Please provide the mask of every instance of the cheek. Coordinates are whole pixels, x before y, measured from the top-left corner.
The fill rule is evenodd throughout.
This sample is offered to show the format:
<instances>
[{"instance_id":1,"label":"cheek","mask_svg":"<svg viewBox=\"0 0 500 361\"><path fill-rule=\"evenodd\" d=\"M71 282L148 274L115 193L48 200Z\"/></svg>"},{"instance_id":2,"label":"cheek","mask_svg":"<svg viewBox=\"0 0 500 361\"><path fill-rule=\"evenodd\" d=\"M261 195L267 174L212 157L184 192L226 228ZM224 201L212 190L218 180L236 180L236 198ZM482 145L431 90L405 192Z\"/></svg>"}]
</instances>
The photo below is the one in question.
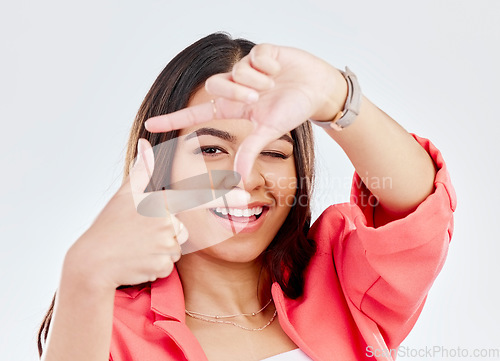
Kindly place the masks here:
<instances>
[{"instance_id":1,"label":"cheek","mask_svg":"<svg viewBox=\"0 0 500 361\"><path fill-rule=\"evenodd\" d=\"M279 207L290 208L294 206L297 183L297 179L293 157L284 163L278 164L266 164L266 168L263 173L266 180L266 185L268 194L268 198L277 203L275 205Z\"/></svg>"},{"instance_id":2,"label":"cheek","mask_svg":"<svg viewBox=\"0 0 500 361\"><path fill-rule=\"evenodd\" d=\"M295 197L297 184L297 180L294 174L289 174L280 176L276 176L275 173L273 177L267 179L269 187L268 191L272 193L272 197L276 202L278 207L290 208L294 205L295 201Z\"/></svg>"},{"instance_id":3,"label":"cheek","mask_svg":"<svg viewBox=\"0 0 500 361\"><path fill-rule=\"evenodd\" d=\"M182 155L177 149L175 155L173 159L170 177L171 181L171 183L175 183L181 180L186 179L188 175L186 171L187 167L183 167L182 164L185 163L184 157Z\"/></svg>"},{"instance_id":4,"label":"cheek","mask_svg":"<svg viewBox=\"0 0 500 361\"><path fill-rule=\"evenodd\" d=\"M195 155L189 154L187 150L181 148L177 150L173 160L171 172L171 183L173 183L184 180L197 175L206 174L208 170L202 156Z\"/></svg>"},{"instance_id":5,"label":"cheek","mask_svg":"<svg viewBox=\"0 0 500 361\"><path fill-rule=\"evenodd\" d=\"M183 254L194 252L214 246L227 240L233 237L235 234L221 229L217 222L215 222L210 218L212 217L205 209L188 211L175 215L184 225L186 227L189 234L189 238L187 242L182 245Z\"/></svg>"}]
</instances>

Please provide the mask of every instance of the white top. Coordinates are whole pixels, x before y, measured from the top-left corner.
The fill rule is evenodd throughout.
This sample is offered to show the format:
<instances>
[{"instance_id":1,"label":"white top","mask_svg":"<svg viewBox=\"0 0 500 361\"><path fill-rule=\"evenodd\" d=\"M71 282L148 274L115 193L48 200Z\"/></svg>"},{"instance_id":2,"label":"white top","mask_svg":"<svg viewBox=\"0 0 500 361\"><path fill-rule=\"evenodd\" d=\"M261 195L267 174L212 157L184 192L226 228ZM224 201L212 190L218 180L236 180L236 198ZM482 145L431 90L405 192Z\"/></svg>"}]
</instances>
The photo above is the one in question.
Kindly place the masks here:
<instances>
[{"instance_id":1,"label":"white top","mask_svg":"<svg viewBox=\"0 0 500 361\"><path fill-rule=\"evenodd\" d=\"M301 350L297 348L293 350L276 355L266 358L260 361L312 361L312 359L308 356Z\"/></svg>"}]
</instances>

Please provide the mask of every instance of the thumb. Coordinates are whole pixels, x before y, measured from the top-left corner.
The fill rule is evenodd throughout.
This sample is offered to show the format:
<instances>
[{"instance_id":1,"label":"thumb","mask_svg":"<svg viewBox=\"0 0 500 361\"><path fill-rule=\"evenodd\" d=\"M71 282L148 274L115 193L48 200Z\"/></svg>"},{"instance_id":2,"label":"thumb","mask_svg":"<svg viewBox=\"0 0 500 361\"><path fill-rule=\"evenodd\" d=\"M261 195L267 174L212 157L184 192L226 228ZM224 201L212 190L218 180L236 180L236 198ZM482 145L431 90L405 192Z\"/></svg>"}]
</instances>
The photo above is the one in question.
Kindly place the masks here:
<instances>
[{"instance_id":1,"label":"thumb","mask_svg":"<svg viewBox=\"0 0 500 361\"><path fill-rule=\"evenodd\" d=\"M130 171L129 178L130 182L131 190L134 195L139 195L143 194L145 189L149 183L153 173L154 167L154 155L152 147L150 143L144 138L139 138L137 146L137 155L135 163Z\"/></svg>"}]
</instances>

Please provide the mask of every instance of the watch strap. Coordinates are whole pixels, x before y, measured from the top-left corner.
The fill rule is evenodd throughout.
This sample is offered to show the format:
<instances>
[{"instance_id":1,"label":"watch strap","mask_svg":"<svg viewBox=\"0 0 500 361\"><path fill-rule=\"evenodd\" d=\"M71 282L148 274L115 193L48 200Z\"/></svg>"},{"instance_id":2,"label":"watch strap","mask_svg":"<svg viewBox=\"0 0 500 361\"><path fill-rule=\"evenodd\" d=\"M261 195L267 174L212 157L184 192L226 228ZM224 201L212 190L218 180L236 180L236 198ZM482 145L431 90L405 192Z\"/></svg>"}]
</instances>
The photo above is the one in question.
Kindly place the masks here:
<instances>
[{"instance_id":1,"label":"watch strap","mask_svg":"<svg viewBox=\"0 0 500 361\"><path fill-rule=\"evenodd\" d=\"M362 95L361 90L356 76L347 66L344 71L340 71L346 80L348 88L348 91L346 101L344 105L344 109L337 114L331 121L321 121L311 120L313 123L326 129L333 129L340 131L344 128L352 124L355 119L358 115L360 110Z\"/></svg>"}]
</instances>

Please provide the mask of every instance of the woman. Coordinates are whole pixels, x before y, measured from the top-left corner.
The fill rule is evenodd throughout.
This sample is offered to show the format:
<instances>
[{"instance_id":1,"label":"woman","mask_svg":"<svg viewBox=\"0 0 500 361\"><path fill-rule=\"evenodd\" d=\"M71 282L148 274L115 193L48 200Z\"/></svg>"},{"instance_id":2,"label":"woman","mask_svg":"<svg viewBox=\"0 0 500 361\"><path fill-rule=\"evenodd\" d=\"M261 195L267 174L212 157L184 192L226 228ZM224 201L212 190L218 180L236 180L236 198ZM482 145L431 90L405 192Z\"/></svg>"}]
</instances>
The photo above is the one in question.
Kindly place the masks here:
<instances>
[{"instance_id":1,"label":"woman","mask_svg":"<svg viewBox=\"0 0 500 361\"><path fill-rule=\"evenodd\" d=\"M220 32L201 39L177 55L161 73L144 100L131 131L123 185L84 234L75 242L66 255L57 297L41 329L39 341L48 334L42 360L281 360L390 360L418 317L430 286L443 264L451 234L455 197L441 155L428 141L411 135L361 95L357 79L350 71L342 72L310 54L295 49L231 39ZM356 168L351 203L329 207L310 229L309 201L313 169L311 121L322 127L343 149ZM208 189L213 198L199 196Z\"/></svg>"}]
</instances>

